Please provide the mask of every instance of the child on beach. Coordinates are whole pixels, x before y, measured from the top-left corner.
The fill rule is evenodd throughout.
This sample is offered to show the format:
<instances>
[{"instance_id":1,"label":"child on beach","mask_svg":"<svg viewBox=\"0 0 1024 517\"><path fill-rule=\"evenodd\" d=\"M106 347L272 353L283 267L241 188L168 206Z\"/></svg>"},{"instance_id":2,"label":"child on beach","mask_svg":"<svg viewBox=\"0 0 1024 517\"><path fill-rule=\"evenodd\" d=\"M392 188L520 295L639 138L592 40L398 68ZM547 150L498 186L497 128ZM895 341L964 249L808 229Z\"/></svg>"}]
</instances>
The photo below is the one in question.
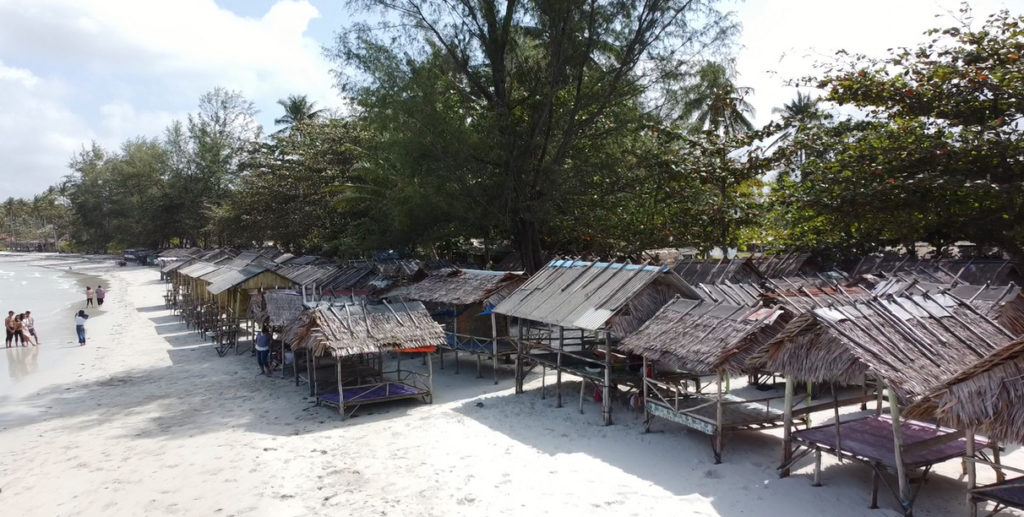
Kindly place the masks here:
<instances>
[{"instance_id":1,"label":"child on beach","mask_svg":"<svg viewBox=\"0 0 1024 517\"><path fill-rule=\"evenodd\" d=\"M39 338L35 329L34 324L34 319L31 315L31 311L25 311L22 321L23 326L28 336L35 340L35 345L39 345Z\"/></svg>"},{"instance_id":2,"label":"child on beach","mask_svg":"<svg viewBox=\"0 0 1024 517\"><path fill-rule=\"evenodd\" d=\"M94 292L94 290L90 287L92 286L87 286L86 289L86 308L93 306Z\"/></svg>"},{"instance_id":3,"label":"child on beach","mask_svg":"<svg viewBox=\"0 0 1024 517\"><path fill-rule=\"evenodd\" d=\"M85 346L86 342L86 337L85 322L89 317L84 310L79 310L75 317L76 332L77 334L80 346Z\"/></svg>"},{"instance_id":4,"label":"child on beach","mask_svg":"<svg viewBox=\"0 0 1024 517\"><path fill-rule=\"evenodd\" d=\"M102 306L104 302L105 295L105 291L100 284L95 291L97 306Z\"/></svg>"}]
</instances>

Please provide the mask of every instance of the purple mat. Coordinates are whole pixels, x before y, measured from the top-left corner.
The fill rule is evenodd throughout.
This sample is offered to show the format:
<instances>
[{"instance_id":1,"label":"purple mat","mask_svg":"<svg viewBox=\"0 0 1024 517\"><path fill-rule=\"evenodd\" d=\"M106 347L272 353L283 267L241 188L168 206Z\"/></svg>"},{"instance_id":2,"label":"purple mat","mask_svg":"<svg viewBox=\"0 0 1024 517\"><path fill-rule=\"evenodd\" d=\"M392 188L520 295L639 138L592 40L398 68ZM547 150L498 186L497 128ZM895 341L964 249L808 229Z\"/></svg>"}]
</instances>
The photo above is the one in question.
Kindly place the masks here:
<instances>
[{"instance_id":1,"label":"purple mat","mask_svg":"<svg viewBox=\"0 0 1024 517\"><path fill-rule=\"evenodd\" d=\"M973 494L978 497L999 502L1018 509L1024 508L1024 479L1018 478L1005 480L1007 481L973 490Z\"/></svg>"},{"instance_id":2,"label":"purple mat","mask_svg":"<svg viewBox=\"0 0 1024 517\"><path fill-rule=\"evenodd\" d=\"M403 383L393 382L347 388L343 388L344 398L346 404L379 402L393 399L419 396L427 394L427 390L414 387ZM323 401L336 405L338 405L339 401L338 393L324 393L318 397Z\"/></svg>"},{"instance_id":3,"label":"purple mat","mask_svg":"<svg viewBox=\"0 0 1024 517\"><path fill-rule=\"evenodd\" d=\"M840 442L842 451L895 468L895 458L892 423L888 417L872 416L840 423ZM962 438L955 441L943 443L921 450L917 450L904 454L903 463L909 467L919 467L936 464L950 459L962 456L966 453L966 440ZM915 421L904 421L900 423L904 447L954 432L948 429L938 428L931 424ZM793 439L811 444L835 448L835 425L829 424L793 433ZM988 443L976 438L976 448L988 447Z\"/></svg>"}]
</instances>

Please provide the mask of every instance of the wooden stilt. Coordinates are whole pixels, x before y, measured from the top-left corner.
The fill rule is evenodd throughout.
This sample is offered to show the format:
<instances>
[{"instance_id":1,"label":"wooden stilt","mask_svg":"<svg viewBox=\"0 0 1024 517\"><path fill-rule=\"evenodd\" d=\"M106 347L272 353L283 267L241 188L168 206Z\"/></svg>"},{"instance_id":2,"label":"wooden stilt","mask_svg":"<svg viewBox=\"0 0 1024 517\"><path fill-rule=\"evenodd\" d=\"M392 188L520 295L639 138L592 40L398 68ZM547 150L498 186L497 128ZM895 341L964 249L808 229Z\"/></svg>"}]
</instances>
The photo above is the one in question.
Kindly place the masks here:
<instances>
[{"instance_id":1,"label":"wooden stilt","mask_svg":"<svg viewBox=\"0 0 1024 517\"><path fill-rule=\"evenodd\" d=\"M604 351L605 355L604 360L604 381L602 403L602 413L604 425L612 425L611 384L611 370L612 366L611 341L610 329L606 326L604 330L605 336Z\"/></svg>"},{"instance_id":2,"label":"wooden stilt","mask_svg":"<svg viewBox=\"0 0 1024 517\"><path fill-rule=\"evenodd\" d=\"M494 385L498 384L497 372L498 362L498 340L496 324L496 317L492 309L490 316L492 335L492 364L494 380Z\"/></svg>"},{"instance_id":3,"label":"wooden stilt","mask_svg":"<svg viewBox=\"0 0 1024 517\"><path fill-rule=\"evenodd\" d=\"M644 431L645 433L650 431L650 416L648 413L646 401L648 397L648 365L646 356L644 356L642 360L642 393L643 401L642 399L644 422Z\"/></svg>"},{"instance_id":4,"label":"wooden stilt","mask_svg":"<svg viewBox=\"0 0 1024 517\"><path fill-rule=\"evenodd\" d=\"M458 306L453 304L452 306L453 316L453 341L452 345L453 345L455 368L455 373L459 375L460 371L458 352L458 345L459 341L458 330Z\"/></svg>"},{"instance_id":5,"label":"wooden stilt","mask_svg":"<svg viewBox=\"0 0 1024 517\"><path fill-rule=\"evenodd\" d=\"M564 347L564 327L559 326L559 346L556 355L556 407L561 409L562 405L561 379L562 377L562 351Z\"/></svg>"},{"instance_id":6,"label":"wooden stilt","mask_svg":"<svg viewBox=\"0 0 1024 517\"><path fill-rule=\"evenodd\" d=\"M872 476L872 491L870 509L878 509L878 504L877 502L878 498L878 493L880 481L880 474L878 470L879 467L877 465L873 465Z\"/></svg>"},{"instance_id":7,"label":"wooden stilt","mask_svg":"<svg viewBox=\"0 0 1024 517\"><path fill-rule=\"evenodd\" d=\"M887 386L889 400L890 414L892 420L895 460L895 464L897 472L900 504L905 513L908 513L910 503L911 505L908 479L907 477L906 466L903 460L903 441L901 429L901 420L899 403L895 393L892 388Z\"/></svg>"},{"instance_id":8,"label":"wooden stilt","mask_svg":"<svg viewBox=\"0 0 1024 517\"><path fill-rule=\"evenodd\" d=\"M815 448L815 463L812 486L819 487L821 486L821 460L822 456L820 448Z\"/></svg>"},{"instance_id":9,"label":"wooden stilt","mask_svg":"<svg viewBox=\"0 0 1024 517\"><path fill-rule=\"evenodd\" d=\"M976 486L976 465L973 460L975 456L975 450L974 427L968 427L965 431L966 445L965 466L967 473L967 489L966 500L969 517L977 517L978 513L978 506L973 496L972 491Z\"/></svg>"},{"instance_id":10,"label":"wooden stilt","mask_svg":"<svg viewBox=\"0 0 1024 517\"><path fill-rule=\"evenodd\" d=\"M517 319L517 332L518 336L517 343L517 351L514 368L515 370L515 393L519 394L523 392L523 357L524 352L523 343L524 332L522 319Z\"/></svg>"},{"instance_id":11,"label":"wooden stilt","mask_svg":"<svg viewBox=\"0 0 1024 517\"><path fill-rule=\"evenodd\" d=\"M343 420L345 419L344 400L344 396L342 382L342 377L341 362L339 358L335 356L337 376L338 398L338 410Z\"/></svg>"},{"instance_id":12,"label":"wooden stilt","mask_svg":"<svg viewBox=\"0 0 1024 517\"><path fill-rule=\"evenodd\" d=\"M715 464L720 464L723 450L724 440L723 434L724 430L723 381L723 376L720 370L716 375L716 426L715 433L713 438L714 442L714 451Z\"/></svg>"},{"instance_id":13,"label":"wooden stilt","mask_svg":"<svg viewBox=\"0 0 1024 517\"><path fill-rule=\"evenodd\" d=\"M792 458L792 438L791 438L793 422L794 381L792 375L785 375L784 413L782 466L784 467L780 472L780 477L788 477L791 472L789 465Z\"/></svg>"}]
</instances>

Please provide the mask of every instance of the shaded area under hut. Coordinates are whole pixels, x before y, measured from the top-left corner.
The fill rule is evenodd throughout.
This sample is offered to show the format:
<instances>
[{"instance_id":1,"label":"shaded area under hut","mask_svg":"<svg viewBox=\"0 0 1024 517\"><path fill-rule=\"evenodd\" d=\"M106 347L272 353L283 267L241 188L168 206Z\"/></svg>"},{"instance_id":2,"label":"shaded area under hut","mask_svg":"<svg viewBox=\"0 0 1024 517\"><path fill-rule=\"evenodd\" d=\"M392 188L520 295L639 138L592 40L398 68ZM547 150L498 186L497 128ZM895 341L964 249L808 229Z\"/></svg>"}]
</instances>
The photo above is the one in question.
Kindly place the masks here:
<instances>
[{"instance_id":1,"label":"shaded area under hut","mask_svg":"<svg viewBox=\"0 0 1024 517\"><path fill-rule=\"evenodd\" d=\"M310 381L310 394L317 397L317 403L337 407L342 417L351 416L363 405L409 398L418 398L430 403L432 391L432 362L427 360L427 373L403 367L401 356L407 354L429 354L444 342L444 332L419 301L393 304L322 304L305 310L286 330L284 338L290 342L295 350L307 350L307 369ZM326 365L335 369L334 379L330 379L322 367ZM395 362L388 362L386 354L395 353Z\"/></svg>"},{"instance_id":2,"label":"shaded area under hut","mask_svg":"<svg viewBox=\"0 0 1024 517\"><path fill-rule=\"evenodd\" d=\"M994 463L974 456L975 443L974 436L976 432L1003 443L1024 444L1024 340L1019 339L999 349L939 384L905 410L909 418L936 418L939 423L961 430L967 438L967 494L968 516L975 517L987 502L994 504L984 515L992 515L1006 508L1024 509L1024 469ZM990 466L997 471L996 482L982 486L977 483L977 463ZM1004 470L1016 473L1017 477L1006 480Z\"/></svg>"},{"instance_id":3,"label":"shaded area under hut","mask_svg":"<svg viewBox=\"0 0 1024 517\"><path fill-rule=\"evenodd\" d=\"M792 407L794 379L871 386L876 390L877 402L874 415L841 422L838 399L834 399L834 423L804 430L794 430L792 411L787 411L784 428L784 448L780 476L787 476L794 464L812 453L815 457L814 484L820 484L822 452L869 465L873 472L872 507L876 507L879 481L886 482L904 514L911 515L915 498L933 465L967 454L967 442L960 431L901 418L901 406L915 401L940 379L945 378L1013 340L1008 331L964 301L941 293L913 296L873 297L844 305L835 304L810 310L796 317L774 339L751 356L749 362L786 375L786 408ZM883 388L889 397L889 415L882 415ZM895 487L883 474L895 470ZM911 479L916 472L918 482L911 490ZM982 442L982 446L997 451L992 445Z\"/></svg>"},{"instance_id":4,"label":"shaded area under hut","mask_svg":"<svg viewBox=\"0 0 1024 517\"><path fill-rule=\"evenodd\" d=\"M655 266L569 260L553 260L497 305L493 311L515 319L517 352L516 359L516 393L522 393L525 376L533 367L552 368L556 371L556 406L562 407L561 373L569 373L582 379L580 390L580 412L587 381L598 389L595 394L602 404L602 414L605 425L611 425L612 397L620 385L634 391L642 388L641 364L617 349L619 341L637 329L675 296L699 300L700 294L666 266Z\"/></svg>"},{"instance_id":5,"label":"shaded area under hut","mask_svg":"<svg viewBox=\"0 0 1024 517\"><path fill-rule=\"evenodd\" d=\"M248 315L258 328L266 327L277 337L272 341L271 356L271 365L273 370L274 364L280 365L282 378L286 376L286 367L291 364L296 386L304 381L308 383L308 378L303 378L300 372L298 354L305 351L291 349L292 342L285 339L285 329L300 316L305 308L305 304L301 293L296 290L284 289L274 289L270 290L260 290L250 298L249 310Z\"/></svg>"},{"instance_id":6,"label":"shaded area under hut","mask_svg":"<svg viewBox=\"0 0 1024 517\"><path fill-rule=\"evenodd\" d=\"M427 305L433 318L445 326L446 341L440 351L440 368L444 368L443 349L454 351L456 374L459 370L458 352L462 351L476 356L477 376L481 378L481 363L484 356L491 357L494 380L494 385L498 383L497 375L499 358L508 358L516 352L516 345L510 338L508 317L494 313L492 309L527 280L523 273L464 269L444 269L431 274L419 282L406 287L402 294L404 298L421 301Z\"/></svg>"}]
</instances>

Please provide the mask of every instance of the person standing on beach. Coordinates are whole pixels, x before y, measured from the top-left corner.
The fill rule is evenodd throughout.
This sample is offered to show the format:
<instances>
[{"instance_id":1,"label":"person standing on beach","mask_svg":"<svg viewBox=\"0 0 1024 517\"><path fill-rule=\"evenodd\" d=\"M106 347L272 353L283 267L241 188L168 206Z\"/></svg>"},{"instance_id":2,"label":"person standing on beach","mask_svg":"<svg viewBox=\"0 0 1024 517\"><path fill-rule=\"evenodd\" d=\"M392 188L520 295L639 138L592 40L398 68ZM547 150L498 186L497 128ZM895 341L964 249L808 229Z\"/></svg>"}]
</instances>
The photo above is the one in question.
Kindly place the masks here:
<instances>
[{"instance_id":1,"label":"person standing on beach","mask_svg":"<svg viewBox=\"0 0 1024 517\"><path fill-rule=\"evenodd\" d=\"M104 302L105 295L105 291L100 284L95 291L97 306L102 306Z\"/></svg>"},{"instance_id":2,"label":"person standing on beach","mask_svg":"<svg viewBox=\"0 0 1024 517\"><path fill-rule=\"evenodd\" d=\"M6 341L5 339L6 348L11 348L14 335L14 325L15 315L13 311L9 311L7 318L5 318Z\"/></svg>"},{"instance_id":3,"label":"person standing on beach","mask_svg":"<svg viewBox=\"0 0 1024 517\"><path fill-rule=\"evenodd\" d=\"M271 341L270 332L268 327L264 326L261 331L257 334L255 342L255 348L260 369L261 374L270 375L269 352Z\"/></svg>"},{"instance_id":4,"label":"person standing on beach","mask_svg":"<svg viewBox=\"0 0 1024 517\"><path fill-rule=\"evenodd\" d=\"M14 330L14 338L15 346L26 346L24 339L24 333L22 319L24 314L18 314L15 316L13 332Z\"/></svg>"},{"instance_id":5,"label":"person standing on beach","mask_svg":"<svg viewBox=\"0 0 1024 517\"><path fill-rule=\"evenodd\" d=\"M92 286L87 286L86 289L86 297L87 299L86 304L86 308L90 307L94 305L93 301L94 297L94 290L90 287Z\"/></svg>"},{"instance_id":6,"label":"person standing on beach","mask_svg":"<svg viewBox=\"0 0 1024 517\"><path fill-rule=\"evenodd\" d=\"M34 324L34 319L31 315L31 311L25 311L22 321L23 327L26 333L35 341L35 345L39 345L39 338L35 329Z\"/></svg>"},{"instance_id":7,"label":"person standing on beach","mask_svg":"<svg viewBox=\"0 0 1024 517\"><path fill-rule=\"evenodd\" d=\"M78 337L80 346L86 346L86 337L85 322L89 317L84 310L79 310L75 317L76 332Z\"/></svg>"}]
</instances>

